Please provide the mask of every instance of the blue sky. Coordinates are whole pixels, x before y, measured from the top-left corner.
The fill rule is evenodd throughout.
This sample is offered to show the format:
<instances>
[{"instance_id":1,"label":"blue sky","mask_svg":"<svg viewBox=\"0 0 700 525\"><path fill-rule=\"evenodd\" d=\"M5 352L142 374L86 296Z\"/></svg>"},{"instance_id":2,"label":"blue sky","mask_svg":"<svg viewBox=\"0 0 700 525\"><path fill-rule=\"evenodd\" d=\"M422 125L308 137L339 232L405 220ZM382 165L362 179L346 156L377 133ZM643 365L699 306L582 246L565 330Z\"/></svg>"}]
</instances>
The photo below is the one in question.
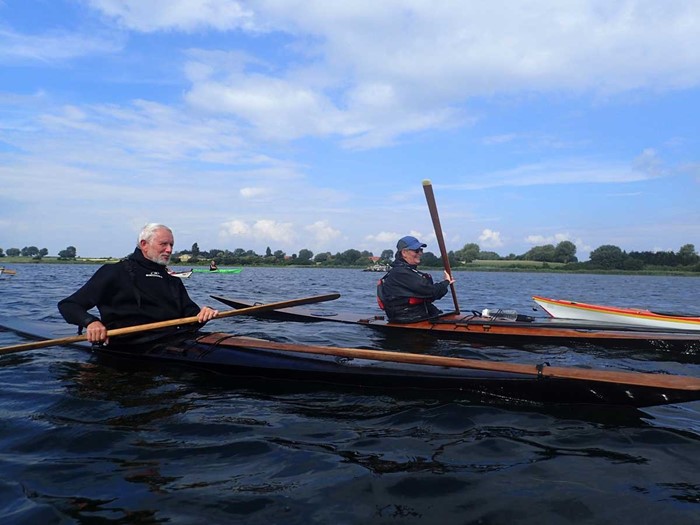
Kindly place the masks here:
<instances>
[{"instance_id":1,"label":"blue sky","mask_svg":"<svg viewBox=\"0 0 700 525\"><path fill-rule=\"evenodd\" d=\"M122 256L132 250L141 225L158 221L173 227L177 249L237 249L336 252L352 248L375 252L394 248L398 237L413 233L439 254L421 182L432 180L447 248L454 251L471 242L502 255L521 254L536 245L572 240L582 261L598 246L611 243L625 250L677 250L687 242L700 249L700 1L587 1L283 0L0 0L0 248L36 246L54 254L73 245L80 256Z\"/></svg>"}]
</instances>

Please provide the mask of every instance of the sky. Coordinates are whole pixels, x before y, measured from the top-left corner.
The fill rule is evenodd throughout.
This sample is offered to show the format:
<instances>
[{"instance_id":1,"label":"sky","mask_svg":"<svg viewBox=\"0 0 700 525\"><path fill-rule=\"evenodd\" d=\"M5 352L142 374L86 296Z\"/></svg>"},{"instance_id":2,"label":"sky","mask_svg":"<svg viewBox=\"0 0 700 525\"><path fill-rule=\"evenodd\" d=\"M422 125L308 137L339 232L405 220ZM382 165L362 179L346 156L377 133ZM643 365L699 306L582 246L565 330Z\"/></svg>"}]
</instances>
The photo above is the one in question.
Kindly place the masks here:
<instances>
[{"instance_id":1,"label":"sky","mask_svg":"<svg viewBox=\"0 0 700 525\"><path fill-rule=\"evenodd\" d=\"M468 242L503 256L523 254L534 246L572 241L582 262L597 247L611 244L627 251L679 250L684 244L700 244L700 0L352 0L0 0L0 248L46 247L51 256L72 245L81 257L120 257L132 252L142 225L153 221L173 228L176 251L190 248L267 251L334 253L356 248L379 255L409 233L428 244L427 250L440 254L421 181L431 180L447 250L459 250Z\"/></svg>"}]
</instances>

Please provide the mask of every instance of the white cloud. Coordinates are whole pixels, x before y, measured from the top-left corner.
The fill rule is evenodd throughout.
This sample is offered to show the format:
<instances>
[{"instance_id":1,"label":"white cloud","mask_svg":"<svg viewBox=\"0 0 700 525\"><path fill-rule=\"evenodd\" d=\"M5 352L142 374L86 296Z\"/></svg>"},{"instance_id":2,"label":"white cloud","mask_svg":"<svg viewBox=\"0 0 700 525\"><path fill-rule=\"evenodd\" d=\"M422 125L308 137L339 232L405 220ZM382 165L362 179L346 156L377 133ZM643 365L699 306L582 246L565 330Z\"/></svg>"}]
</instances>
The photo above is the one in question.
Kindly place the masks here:
<instances>
[{"instance_id":1,"label":"white cloud","mask_svg":"<svg viewBox=\"0 0 700 525\"><path fill-rule=\"evenodd\" d=\"M29 63L38 62L51 65L55 67L57 62L94 55L109 54L119 51L123 45L120 39L83 34L77 34L55 31L48 33L35 35L23 34L9 30L0 27L0 63Z\"/></svg>"},{"instance_id":2,"label":"white cloud","mask_svg":"<svg viewBox=\"0 0 700 525\"><path fill-rule=\"evenodd\" d=\"M303 228L312 234L316 242L321 245L327 244L331 241L340 237L341 231L334 228L327 223L327 221L316 221L316 222Z\"/></svg>"},{"instance_id":3,"label":"white cloud","mask_svg":"<svg viewBox=\"0 0 700 525\"><path fill-rule=\"evenodd\" d=\"M394 232L388 232L384 231L376 234L366 236L365 239L371 242L380 243L390 243L394 244L404 235Z\"/></svg>"},{"instance_id":4,"label":"white cloud","mask_svg":"<svg viewBox=\"0 0 700 525\"><path fill-rule=\"evenodd\" d=\"M87 0L90 6L101 11L105 16L115 19L121 25L132 30L144 32L178 30L187 32L199 29L212 28L219 30L230 30L240 28L253 28L254 13L245 7L243 2L229 0Z\"/></svg>"},{"instance_id":5,"label":"white cloud","mask_svg":"<svg viewBox=\"0 0 700 525\"><path fill-rule=\"evenodd\" d=\"M280 222L275 220L265 219L260 219L250 224L240 220L233 220L222 224L220 236L225 239L236 237L252 239L259 241L271 241L280 242L287 245L293 245L296 240L295 230L293 224L289 222Z\"/></svg>"},{"instance_id":6,"label":"white cloud","mask_svg":"<svg viewBox=\"0 0 700 525\"><path fill-rule=\"evenodd\" d=\"M482 247L491 248L497 248L503 246L503 242L501 238L501 233L490 229L484 229L479 237L479 242Z\"/></svg>"},{"instance_id":7,"label":"white cloud","mask_svg":"<svg viewBox=\"0 0 700 525\"><path fill-rule=\"evenodd\" d=\"M234 75L220 75L231 67L229 53L241 53L227 46L209 54L206 62L195 61L186 67L192 83L186 98L195 107L215 112L227 112L253 127L260 136L284 140L337 135L346 148L373 148L393 143L403 135L473 122L474 118L466 109L473 98L541 93L595 94L602 97L637 90L663 90L698 86L700 78L700 18L694 2L655 3L641 0L577 2L550 0L471 2L438 2L430 0L402 0L331 2L324 0L250 1L212 0L89 0L89 5L124 28L135 31L202 31L273 33L289 37L291 44L277 50L287 59L283 67L268 66L262 73L263 56L247 58ZM509 135L499 135L490 140L507 140Z\"/></svg>"},{"instance_id":8,"label":"white cloud","mask_svg":"<svg viewBox=\"0 0 700 525\"><path fill-rule=\"evenodd\" d=\"M260 187L245 187L241 188L239 192L242 197L248 199L257 197L262 196L269 193L269 189Z\"/></svg>"},{"instance_id":9,"label":"white cloud","mask_svg":"<svg viewBox=\"0 0 700 525\"><path fill-rule=\"evenodd\" d=\"M559 243L563 241L571 241L571 236L567 233L558 233L548 236L538 235L540 234L528 235L525 239L526 242L532 245L542 245L551 244L556 246Z\"/></svg>"}]
</instances>

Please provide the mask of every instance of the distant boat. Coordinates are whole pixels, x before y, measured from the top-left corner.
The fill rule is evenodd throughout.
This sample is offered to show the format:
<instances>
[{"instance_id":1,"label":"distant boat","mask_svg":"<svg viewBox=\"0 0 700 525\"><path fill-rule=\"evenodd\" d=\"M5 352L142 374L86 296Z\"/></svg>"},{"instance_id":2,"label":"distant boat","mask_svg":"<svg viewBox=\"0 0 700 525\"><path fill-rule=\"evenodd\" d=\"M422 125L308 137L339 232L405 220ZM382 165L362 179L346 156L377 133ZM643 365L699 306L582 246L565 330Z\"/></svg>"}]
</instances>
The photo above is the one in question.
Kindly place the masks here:
<instances>
[{"instance_id":1,"label":"distant boat","mask_svg":"<svg viewBox=\"0 0 700 525\"><path fill-rule=\"evenodd\" d=\"M11 269L3 268L5 267L0 267L0 276L9 275L7 276L15 275L16 273L16 271Z\"/></svg>"},{"instance_id":2,"label":"distant boat","mask_svg":"<svg viewBox=\"0 0 700 525\"><path fill-rule=\"evenodd\" d=\"M213 274L218 273L237 274L242 272L242 268L220 268L216 270L211 270L208 268L195 268L192 272L199 273L209 273Z\"/></svg>"},{"instance_id":3,"label":"distant boat","mask_svg":"<svg viewBox=\"0 0 700 525\"><path fill-rule=\"evenodd\" d=\"M362 271L369 272L383 272L385 273L389 271L390 267L389 265L383 264L375 264L373 265L362 270Z\"/></svg>"},{"instance_id":4,"label":"distant boat","mask_svg":"<svg viewBox=\"0 0 700 525\"><path fill-rule=\"evenodd\" d=\"M188 278L192 275L193 271L191 268L190 270L186 271L168 271L169 274L175 277L184 278Z\"/></svg>"}]
</instances>

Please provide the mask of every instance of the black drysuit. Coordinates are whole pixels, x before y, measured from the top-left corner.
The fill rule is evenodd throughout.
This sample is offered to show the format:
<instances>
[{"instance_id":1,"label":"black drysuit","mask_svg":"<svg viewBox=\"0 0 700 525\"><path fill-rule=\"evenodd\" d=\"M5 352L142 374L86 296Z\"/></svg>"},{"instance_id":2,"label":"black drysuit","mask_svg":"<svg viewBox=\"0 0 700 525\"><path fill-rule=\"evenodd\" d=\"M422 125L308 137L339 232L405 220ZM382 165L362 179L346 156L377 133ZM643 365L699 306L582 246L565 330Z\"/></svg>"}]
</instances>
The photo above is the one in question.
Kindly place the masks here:
<instances>
[{"instance_id":1,"label":"black drysuit","mask_svg":"<svg viewBox=\"0 0 700 525\"><path fill-rule=\"evenodd\" d=\"M390 322L407 323L414 322L437 316L442 312L431 303L445 296L449 287L449 282L445 280L435 284L430 274L418 271L415 265L410 265L399 256L391 264L391 269L379 282L377 288L377 295L380 305L385 311Z\"/></svg>"},{"instance_id":2,"label":"black drysuit","mask_svg":"<svg viewBox=\"0 0 700 525\"><path fill-rule=\"evenodd\" d=\"M58 303L58 309L67 322L83 327L98 319L88 311L94 307L99 310L101 321L108 330L124 327L194 316L199 313L200 308L189 296L181 279L169 275L165 266L152 262L144 257L141 250L137 248L133 254L118 262L101 266L89 280L76 292ZM153 340L178 331L179 327L138 333L133 336L119 336L118 341L122 343L139 343ZM184 331L192 331L202 325L196 324L183 326Z\"/></svg>"}]
</instances>

